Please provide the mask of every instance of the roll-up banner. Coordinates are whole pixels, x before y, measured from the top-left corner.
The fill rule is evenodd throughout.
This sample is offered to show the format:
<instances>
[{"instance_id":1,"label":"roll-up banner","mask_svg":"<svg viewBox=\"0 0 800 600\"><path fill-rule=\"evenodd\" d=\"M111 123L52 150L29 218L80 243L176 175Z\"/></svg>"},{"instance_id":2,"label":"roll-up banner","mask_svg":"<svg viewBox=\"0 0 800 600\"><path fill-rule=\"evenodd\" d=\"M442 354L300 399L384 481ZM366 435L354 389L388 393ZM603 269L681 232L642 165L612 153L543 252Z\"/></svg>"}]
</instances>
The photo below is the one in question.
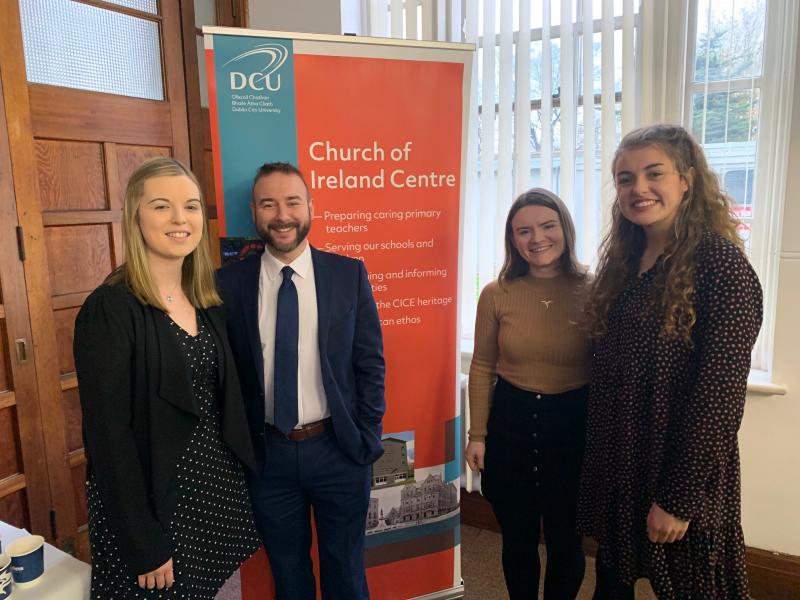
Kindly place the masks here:
<instances>
[{"instance_id":1,"label":"roll-up banner","mask_svg":"<svg viewBox=\"0 0 800 600\"><path fill-rule=\"evenodd\" d=\"M223 262L237 259L259 247L250 212L251 186L258 167L265 162L287 161L297 165L305 174L314 203L314 217L309 239L316 248L364 260L381 318L387 367L384 454L373 466L371 499L365 524L367 575L372 599L454 598L462 593L459 522L460 429L458 314L460 226L466 151L467 113L473 45L256 31L205 26L205 46L212 139L216 205ZM241 568L243 600L272 598L272 581L262 552Z\"/></svg>"}]
</instances>

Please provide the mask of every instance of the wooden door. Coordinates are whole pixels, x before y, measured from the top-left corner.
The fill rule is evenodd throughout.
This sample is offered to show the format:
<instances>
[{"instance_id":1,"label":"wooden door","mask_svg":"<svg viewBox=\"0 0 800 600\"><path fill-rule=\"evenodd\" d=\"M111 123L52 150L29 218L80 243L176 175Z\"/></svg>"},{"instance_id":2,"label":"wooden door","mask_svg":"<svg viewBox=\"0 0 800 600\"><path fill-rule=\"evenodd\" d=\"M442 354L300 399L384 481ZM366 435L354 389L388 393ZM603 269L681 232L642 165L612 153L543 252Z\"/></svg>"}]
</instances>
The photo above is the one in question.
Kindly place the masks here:
<instances>
[{"instance_id":1,"label":"wooden door","mask_svg":"<svg viewBox=\"0 0 800 600\"><path fill-rule=\"evenodd\" d=\"M33 527L61 546L88 561L87 516L84 492L85 469L79 399L72 355L74 318L87 295L124 259L121 235L121 210L125 184L131 172L147 157L169 154L189 164L190 152L180 5L177 1L152 2L153 12L129 8L123 4L147 6L149 2L115 3L98 0L76 0L55 3L82 12L76 22L87 24L66 33L95 44L99 25L113 23L112 35L126 38L125 27L157 31L152 61L160 62L160 86L150 99L60 85L32 82L31 65L26 63L22 34L30 37L31 1L4 1L0 3L0 57L13 179L13 195L28 254L24 263L24 278L36 364L36 389L50 497L53 527L48 531ZM102 73L112 88L130 73Z\"/></svg>"}]
</instances>

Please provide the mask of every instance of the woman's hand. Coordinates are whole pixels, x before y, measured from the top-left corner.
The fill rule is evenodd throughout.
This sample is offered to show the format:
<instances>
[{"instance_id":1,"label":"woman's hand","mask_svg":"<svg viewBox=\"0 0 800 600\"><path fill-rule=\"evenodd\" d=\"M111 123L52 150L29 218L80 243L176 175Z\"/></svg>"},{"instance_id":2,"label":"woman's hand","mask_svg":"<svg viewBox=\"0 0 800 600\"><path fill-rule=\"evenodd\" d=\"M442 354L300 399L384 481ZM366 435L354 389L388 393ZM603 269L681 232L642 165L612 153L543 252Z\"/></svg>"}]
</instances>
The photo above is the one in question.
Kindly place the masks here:
<instances>
[{"instance_id":1,"label":"woman's hand","mask_svg":"<svg viewBox=\"0 0 800 600\"><path fill-rule=\"evenodd\" d=\"M670 543L683 538L689 526L689 522L681 520L665 511L657 504L653 502L647 518L647 530L649 540L654 543Z\"/></svg>"},{"instance_id":2,"label":"woman's hand","mask_svg":"<svg viewBox=\"0 0 800 600\"><path fill-rule=\"evenodd\" d=\"M465 453L467 463L471 470L476 471L485 469L484 468L485 442L469 441Z\"/></svg>"},{"instance_id":3,"label":"woman's hand","mask_svg":"<svg viewBox=\"0 0 800 600\"><path fill-rule=\"evenodd\" d=\"M156 588L158 589L171 588L174 582L173 567L173 562L171 558L159 568L147 573L138 576L138 584L140 588L152 589Z\"/></svg>"}]
</instances>

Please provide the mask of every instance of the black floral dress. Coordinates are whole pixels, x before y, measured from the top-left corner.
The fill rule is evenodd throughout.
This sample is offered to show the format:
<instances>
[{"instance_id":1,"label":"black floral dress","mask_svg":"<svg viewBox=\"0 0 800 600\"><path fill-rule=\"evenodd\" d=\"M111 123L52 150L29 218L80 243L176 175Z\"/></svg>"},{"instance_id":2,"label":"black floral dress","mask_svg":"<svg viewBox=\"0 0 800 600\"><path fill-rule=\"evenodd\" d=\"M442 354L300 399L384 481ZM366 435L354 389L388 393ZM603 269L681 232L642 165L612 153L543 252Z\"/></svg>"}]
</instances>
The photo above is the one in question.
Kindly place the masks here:
<instances>
[{"instance_id":1,"label":"black floral dress","mask_svg":"<svg viewBox=\"0 0 800 600\"><path fill-rule=\"evenodd\" d=\"M650 294L658 264L639 277L633 278L610 309L607 332L597 343L588 410L586 454L579 488L578 529L598 541L605 566L616 571L622 581L631 585L638 577L649 577L658 599L748 599L743 535L740 514L740 467L737 434L742 418L752 349L760 328L762 316L762 291L756 275L741 251L719 235L706 232L698 249L693 300L697 315L690 346L659 334L663 321L651 309ZM652 544L647 538L646 519L653 501L669 513L691 523L684 539L670 544Z\"/></svg>"},{"instance_id":2,"label":"black floral dress","mask_svg":"<svg viewBox=\"0 0 800 600\"><path fill-rule=\"evenodd\" d=\"M220 434L221 416L216 394L217 358L215 343L207 325L198 313L198 335L193 337L167 317L168 325L177 338L191 373L193 390L201 412L201 419L191 436L177 468L178 502L169 532L173 550L174 585L168 590L142 590L123 567L115 535L109 529L99 491L91 473L87 482L87 499L89 512L92 559L92 599L172 598L204 600L214 598L218 590L244 560L253 554L260 544L255 528L247 489L242 468L222 439Z\"/></svg>"}]
</instances>

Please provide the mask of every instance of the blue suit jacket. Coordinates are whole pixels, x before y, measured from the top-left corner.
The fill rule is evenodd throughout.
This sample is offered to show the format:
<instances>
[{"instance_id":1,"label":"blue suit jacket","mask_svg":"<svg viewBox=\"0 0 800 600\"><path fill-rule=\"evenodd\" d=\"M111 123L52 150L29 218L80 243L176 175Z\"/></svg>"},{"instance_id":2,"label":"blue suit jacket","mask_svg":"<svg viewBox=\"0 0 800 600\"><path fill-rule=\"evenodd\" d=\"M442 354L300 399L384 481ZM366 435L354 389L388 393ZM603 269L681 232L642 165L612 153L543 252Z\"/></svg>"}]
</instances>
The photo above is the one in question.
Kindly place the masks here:
<instances>
[{"instance_id":1,"label":"blue suit jacket","mask_svg":"<svg viewBox=\"0 0 800 600\"><path fill-rule=\"evenodd\" d=\"M384 388L385 367L379 317L365 268L361 261L311 248L317 295L319 352L323 383L337 442L344 453L356 463L371 464L384 452L381 441L382 418L385 411ZM226 310L227 326L232 350L239 374L257 461L262 468L265 462L264 424L265 420L264 370L258 319L258 300L261 253L257 253L240 262L226 266L217 273Z\"/></svg>"}]
</instances>

